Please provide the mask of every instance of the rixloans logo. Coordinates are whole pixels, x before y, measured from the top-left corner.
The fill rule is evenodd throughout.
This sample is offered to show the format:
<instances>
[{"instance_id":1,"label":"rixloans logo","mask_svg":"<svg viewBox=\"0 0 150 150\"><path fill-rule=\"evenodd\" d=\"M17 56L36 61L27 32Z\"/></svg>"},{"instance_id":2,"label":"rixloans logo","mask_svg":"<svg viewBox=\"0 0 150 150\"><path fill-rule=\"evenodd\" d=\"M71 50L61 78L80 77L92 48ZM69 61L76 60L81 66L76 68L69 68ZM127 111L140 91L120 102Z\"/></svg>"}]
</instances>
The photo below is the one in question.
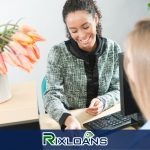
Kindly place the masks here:
<instances>
[{"instance_id":1,"label":"rixloans logo","mask_svg":"<svg viewBox=\"0 0 150 150\"><path fill-rule=\"evenodd\" d=\"M81 146L86 145L90 146L94 145L101 146L107 146L108 144L108 138L106 137L95 137L95 135L90 131L86 131L83 136L84 137L72 137L74 138L66 137L56 137L56 135L52 132L43 132L42 135L42 143L45 147L46 145L57 146L62 146L60 145L67 146Z\"/></svg>"}]
</instances>

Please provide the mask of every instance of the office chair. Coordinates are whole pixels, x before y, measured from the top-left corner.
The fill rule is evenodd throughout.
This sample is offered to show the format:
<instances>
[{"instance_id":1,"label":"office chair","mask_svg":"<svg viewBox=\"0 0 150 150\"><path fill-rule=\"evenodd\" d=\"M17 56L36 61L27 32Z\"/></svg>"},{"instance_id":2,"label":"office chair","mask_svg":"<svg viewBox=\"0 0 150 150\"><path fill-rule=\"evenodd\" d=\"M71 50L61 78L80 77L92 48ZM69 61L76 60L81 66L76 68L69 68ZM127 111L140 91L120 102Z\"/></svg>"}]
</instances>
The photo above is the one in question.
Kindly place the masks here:
<instances>
[{"instance_id":1,"label":"office chair","mask_svg":"<svg viewBox=\"0 0 150 150\"><path fill-rule=\"evenodd\" d=\"M46 81L45 76L42 81L41 87L41 91L42 97L43 97L46 90Z\"/></svg>"},{"instance_id":2,"label":"office chair","mask_svg":"<svg viewBox=\"0 0 150 150\"><path fill-rule=\"evenodd\" d=\"M44 77L41 84L41 89L42 99L46 90L46 78ZM45 110L45 109L44 107L44 112L47 113Z\"/></svg>"}]
</instances>

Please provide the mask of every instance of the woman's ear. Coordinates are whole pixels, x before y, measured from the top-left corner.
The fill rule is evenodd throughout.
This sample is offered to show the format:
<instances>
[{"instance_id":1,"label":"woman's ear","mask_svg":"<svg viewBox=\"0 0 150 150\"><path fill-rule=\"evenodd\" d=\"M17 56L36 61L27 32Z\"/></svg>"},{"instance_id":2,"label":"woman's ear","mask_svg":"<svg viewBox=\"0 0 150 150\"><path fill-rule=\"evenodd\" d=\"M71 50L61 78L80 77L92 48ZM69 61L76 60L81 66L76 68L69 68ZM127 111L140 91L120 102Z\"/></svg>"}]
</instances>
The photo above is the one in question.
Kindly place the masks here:
<instances>
[{"instance_id":1,"label":"woman's ear","mask_svg":"<svg viewBox=\"0 0 150 150\"><path fill-rule=\"evenodd\" d=\"M94 17L96 24L97 26L99 22L98 14L96 13L95 13Z\"/></svg>"}]
</instances>

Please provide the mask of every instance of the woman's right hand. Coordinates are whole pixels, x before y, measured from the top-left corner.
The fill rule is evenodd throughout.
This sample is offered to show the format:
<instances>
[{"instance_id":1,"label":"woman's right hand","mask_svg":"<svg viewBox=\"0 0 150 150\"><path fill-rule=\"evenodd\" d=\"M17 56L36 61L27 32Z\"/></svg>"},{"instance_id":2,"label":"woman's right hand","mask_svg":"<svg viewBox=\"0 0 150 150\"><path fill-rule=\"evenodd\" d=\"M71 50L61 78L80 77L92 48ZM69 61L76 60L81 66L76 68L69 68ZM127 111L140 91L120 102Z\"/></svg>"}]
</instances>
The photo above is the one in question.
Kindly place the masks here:
<instances>
[{"instance_id":1,"label":"woman's right hand","mask_svg":"<svg viewBox=\"0 0 150 150\"><path fill-rule=\"evenodd\" d=\"M78 120L73 116L68 116L65 121L64 123L66 127L65 130L72 130L81 129L81 126Z\"/></svg>"}]
</instances>

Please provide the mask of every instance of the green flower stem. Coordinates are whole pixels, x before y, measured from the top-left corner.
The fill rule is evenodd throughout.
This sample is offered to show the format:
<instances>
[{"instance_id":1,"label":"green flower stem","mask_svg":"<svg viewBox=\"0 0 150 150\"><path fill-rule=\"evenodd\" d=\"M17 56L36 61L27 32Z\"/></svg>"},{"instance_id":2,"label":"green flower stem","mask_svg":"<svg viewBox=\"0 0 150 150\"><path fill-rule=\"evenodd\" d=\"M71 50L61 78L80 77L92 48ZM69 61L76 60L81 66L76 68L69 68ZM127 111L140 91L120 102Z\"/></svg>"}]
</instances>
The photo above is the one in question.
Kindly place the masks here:
<instances>
[{"instance_id":1,"label":"green flower stem","mask_svg":"<svg viewBox=\"0 0 150 150\"><path fill-rule=\"evenodd\" d=\"M9 26L17 27L18 29L19 26L15 24L3 24L1 25L0 26L0 27L4 27Z\"/></svg>"},{"instance_id":2,"label":"green flower stem","mask_svg":"<svg viewBox=\"0 0 150 150\"><path fill-rule=\"evenodd\" d=\"M10 43L8 42L11 40L3 36L0 36L0 39L5 41L6 42Z\"/></svg>"}]
</instances>

